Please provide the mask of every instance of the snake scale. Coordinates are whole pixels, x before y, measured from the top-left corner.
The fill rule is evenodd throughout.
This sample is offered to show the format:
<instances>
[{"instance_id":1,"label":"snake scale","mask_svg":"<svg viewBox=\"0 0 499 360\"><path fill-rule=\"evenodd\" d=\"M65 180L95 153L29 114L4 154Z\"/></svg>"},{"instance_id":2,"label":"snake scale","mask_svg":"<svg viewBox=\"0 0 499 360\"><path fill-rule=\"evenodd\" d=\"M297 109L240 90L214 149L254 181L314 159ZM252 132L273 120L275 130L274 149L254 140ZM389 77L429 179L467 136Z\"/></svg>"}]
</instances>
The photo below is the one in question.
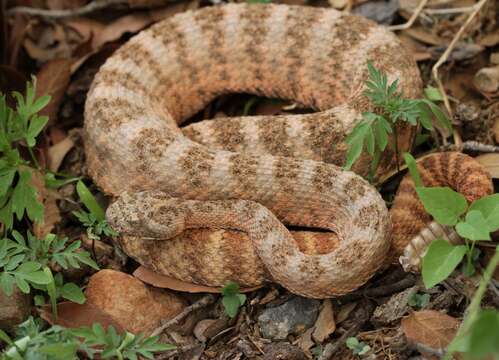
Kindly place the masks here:
<instances>
[{"instance_id":1,"label":"snake scale","mask_svg":"<svg viewBox=\"0 0 499 360\"><path fill-rule=\"evenodd\" d=\"M402 185L390 215L378 191L357 174L365 175L370 159L364 155L351 172L341 170L347 149L344 140L364 111L372 107L363 95L368 60L387 74L389 80L400 79L399 87L407 98L420 96L421 82L417 66L393 34L369 20L330 9L267 4L227 4L183 13L162 21L136 35L110 57L97 73L88 95L85 108L85 146L90 176L105 192L119 198L107 210L109 223L122 234L121 244L129 255L157 271L187 281L214 286L233 280L244 286L253 286L274 280L296 294L318 298L344 294L364 284L389 257L395 257L427 220L408 180ZM205 121L181 128L181 124L219 95L236 92L287 99L317 111L311 114L243 117ZM448 180L448 172L470 199L492 190L481 184L489 177L479 168L479 181L474 177L463 178L463 173L477 168L473 160L463 155L446 153L431 157L421 169L429 183ZM398 132L401 151L410 149L412 130L402 126ZM386 151L381 161L380 173L395 166L394 151ZM290 232L283 224L311 229Z\"/></svg>"}]
</instances>

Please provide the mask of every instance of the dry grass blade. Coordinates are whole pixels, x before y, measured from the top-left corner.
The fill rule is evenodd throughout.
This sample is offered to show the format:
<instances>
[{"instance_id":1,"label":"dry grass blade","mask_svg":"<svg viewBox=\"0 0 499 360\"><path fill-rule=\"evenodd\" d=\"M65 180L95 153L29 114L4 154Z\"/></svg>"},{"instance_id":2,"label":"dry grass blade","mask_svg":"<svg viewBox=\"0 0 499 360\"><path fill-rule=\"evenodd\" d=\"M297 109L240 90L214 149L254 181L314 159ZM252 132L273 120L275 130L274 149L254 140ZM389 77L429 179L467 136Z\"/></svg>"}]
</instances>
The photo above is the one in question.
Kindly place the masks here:
<instances>
[{"instance_id":1,"label":"dry grass blade","mask_svg":"<svg viewBox=\"0 0 499 360\"><path fill-rule=\"evenodd\" d=\"M425 6L428 2L428 0L421 0L411 17L406 23L398 25L396 25L388 27L391 31L401 30L410 28L414 23L422 11Z\"/></svg>"}]
</instances>

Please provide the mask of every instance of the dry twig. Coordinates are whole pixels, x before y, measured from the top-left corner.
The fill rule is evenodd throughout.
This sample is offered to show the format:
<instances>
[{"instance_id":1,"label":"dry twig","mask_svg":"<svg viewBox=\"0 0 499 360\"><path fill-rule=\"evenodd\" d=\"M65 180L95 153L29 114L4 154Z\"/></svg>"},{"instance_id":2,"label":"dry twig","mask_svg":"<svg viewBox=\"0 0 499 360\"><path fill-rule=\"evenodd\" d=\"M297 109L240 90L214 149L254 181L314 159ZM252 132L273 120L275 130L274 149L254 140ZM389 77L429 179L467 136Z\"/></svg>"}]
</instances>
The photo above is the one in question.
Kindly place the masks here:
<instances>
[{"instance_id":1,"label":"dry twig","mask_svg":"<svg viewBox=\"0 0 499 360\"><path fill-rule=\"evenodd\" d=\"M407 29L411 27L418 17L422 11L424 7L428 2L428 0L421 0L418 6L415 10L411 16L411 17L405 24L394 25L387 28L392 31L401 30Z\"/></svg>"},{"instance_id":2,"label":"dry twig","mask_svg":"<svg viewBox=\"0 0 499 360\"><path fill-rule=\"evenodd\" d=\"M480 0L475 6L474 10L469 16L465 22L458 31L447 48L446 50L435 64L432 69L432 75L436 83L443 98L445 106L451 118L452 118L452 110L445 89L444 89L442 81L440 80L438 71L441 65L445 63L448 59L458 41L468 26L478 13L487 1L488 0ZM459 145L460 139L454 138L456 145ZM454 133L457 134L456 130Z\"/></svg>"},{"instance_id":3,"label":"dry twig","mask_svg":"<svg viewBox=\"0 0 499 360\"><path fill-rule=\"evenodd\" d=\"M460 145L454 144L450 144L443 146L442 150L447 151L457 151L464 152L468 151L488 153L499 153L499 146L485 144L475 141L466 141L459 144Z\"/></svg>"},{"instance_id":4,"label":"dry twig","mask_svg":"<svg viewBox=\"0 0 499 360\"><path fill-rule=\"evenodd\" d=\"M180 313L172 319L167 321L152 332L151 336L156 336L162 333L166 329L170 327L179 323L188 315L194 311L201 308L205 307L209 305L215 301L215 296L208 294L196 302L187 307Z\"/></svg>"},{"instance_id":5,"label":"dry twig","mask_svg":"<svg viewBox=\"0 0 499 360\"><path fill-rule=\"evenodd\" d=\"M35 8L31 7L20 6L11 8L7 10L7 15L22 14L34 16L41 16L41 17L54 19L67 18L81 16L106 8L110 6L119 4L124 5L128 4L128 0L95 0L82 7L71 9L56 10Z\"/></svg>"}]
</instances>

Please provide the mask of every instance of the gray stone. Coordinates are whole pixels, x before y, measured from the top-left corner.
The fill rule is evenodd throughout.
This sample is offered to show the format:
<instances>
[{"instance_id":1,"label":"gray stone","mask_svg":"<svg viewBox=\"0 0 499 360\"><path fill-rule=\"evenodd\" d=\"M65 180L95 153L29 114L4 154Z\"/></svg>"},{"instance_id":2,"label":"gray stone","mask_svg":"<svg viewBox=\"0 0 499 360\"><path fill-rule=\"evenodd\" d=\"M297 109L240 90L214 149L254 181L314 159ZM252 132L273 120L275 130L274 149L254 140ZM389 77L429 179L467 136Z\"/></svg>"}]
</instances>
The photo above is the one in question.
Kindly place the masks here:
<instances>
[{"instance_id":1,"label":"gray stone","mask_svg":"<svg viewBox=\"0 0 499 360\"><path fill-rule=\"evenodd\" d=\"M308 299L297 296L278 306L268 308L262 311L258 318L258 322L262 335L266 338L276 340L285 340L289 334L299 334L303 332L314 324L318 315L320 305L320 301L312 299Z\"/></svg>"}]
</instances>

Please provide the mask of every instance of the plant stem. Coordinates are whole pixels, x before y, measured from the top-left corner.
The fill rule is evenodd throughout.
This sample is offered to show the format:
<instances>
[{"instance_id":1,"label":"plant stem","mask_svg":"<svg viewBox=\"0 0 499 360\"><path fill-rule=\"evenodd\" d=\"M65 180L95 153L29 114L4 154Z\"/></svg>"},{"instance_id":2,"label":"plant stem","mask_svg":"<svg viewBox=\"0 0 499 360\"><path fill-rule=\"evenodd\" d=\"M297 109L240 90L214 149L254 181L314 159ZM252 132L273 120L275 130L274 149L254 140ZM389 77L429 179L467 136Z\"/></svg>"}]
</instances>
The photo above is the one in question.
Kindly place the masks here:
<instances>
[{"instance_id":1,"label":"plant stem","mask_svg":"<svg viewBox=\"0 0 499 360\"><path fill-rule=\"evenodd\" d=\"M396 124L392 122L394 125L394 129L393 127L394 132L395 144L394 142L395 147L395 151L396 163L397 172L400 172L399 162L400 164L399 157L399 153L398 138L398 134L397 125Z\"/></svg>"},{"instance_id":2,"label":"plant stem","mask_svg":"<svg viewBox=\"0 0 499 360\"><path fill-rule=\"evenodd\" d=\"M32 160L37 170L40 170L40 167L35 155L34 154L32 148L28 146L28 150Z\"/></svg>"},{"instance_id":3,"label":"plant stem","mask_svg":"<svg viewBox=\"0 0 499 360\"><path fill-rule=\"evenodd\" d=\"M451 344L449 345L447 354L445 355L444 360L448 360L451 359L452 355L458 349L453 349L453 344L466 334L469 330L471 326L475 321L479 314L481 301L494 272L499 263L499 246L498 246L494 255L488 264L484 272L478 288L474 295L470 304L467 310L467 314Z\"/></svg>"}]
</instances>

